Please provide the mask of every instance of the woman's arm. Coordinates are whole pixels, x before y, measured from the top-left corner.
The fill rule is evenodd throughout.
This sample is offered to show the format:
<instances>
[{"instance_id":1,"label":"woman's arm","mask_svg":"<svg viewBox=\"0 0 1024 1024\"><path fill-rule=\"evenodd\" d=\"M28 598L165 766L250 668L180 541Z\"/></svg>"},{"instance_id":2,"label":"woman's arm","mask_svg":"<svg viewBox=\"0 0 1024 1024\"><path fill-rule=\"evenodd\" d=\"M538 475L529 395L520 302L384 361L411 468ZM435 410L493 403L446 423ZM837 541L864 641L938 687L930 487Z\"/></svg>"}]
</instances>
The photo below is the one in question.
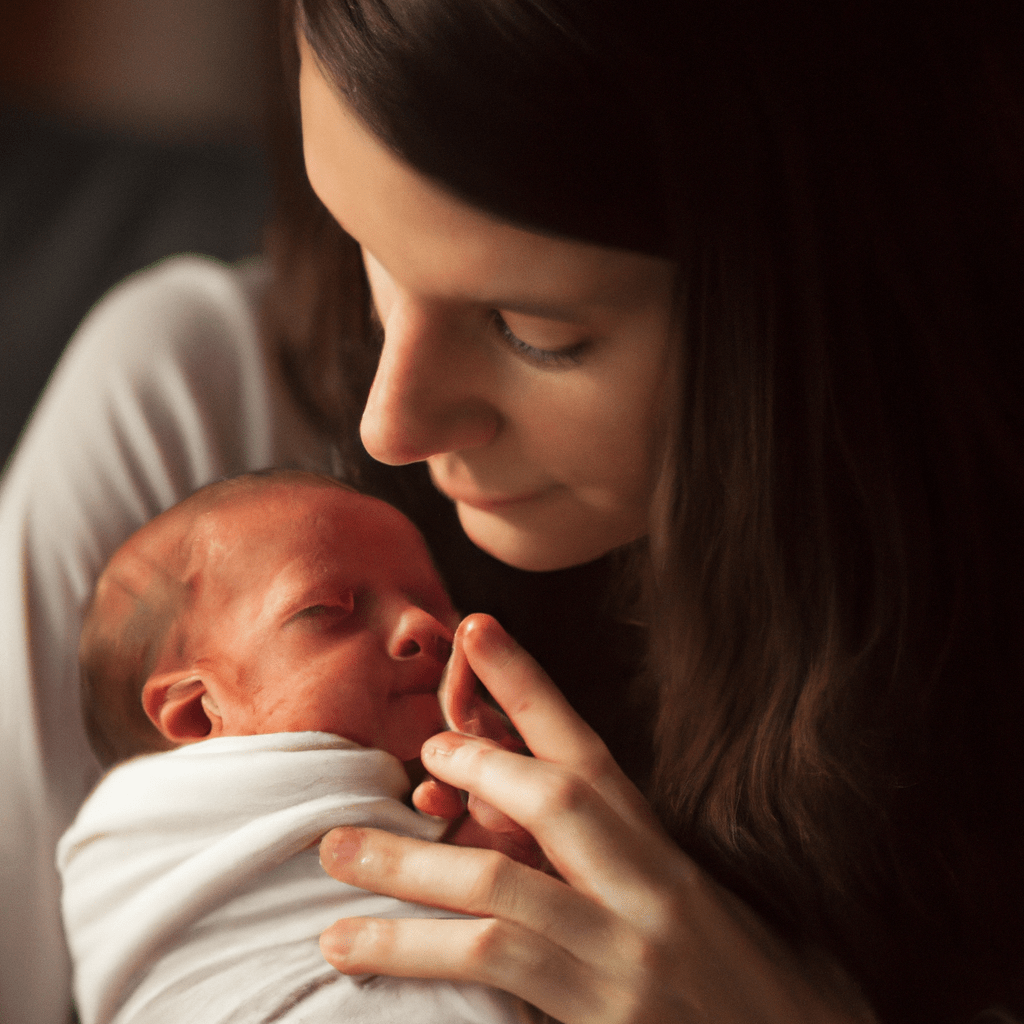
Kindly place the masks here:
<instances>
[{"instance_id":1,"label":"woman's arm","mask_svg":"<svg viewBox=\"0 0 1024 1024\"><path fill-rule=\"evenodd\" d=\"M475 915L478 920L444 921L341 920L322 936L324 956L341 971L481 981L517 994L566 1024L609 1022L866 1022L874 1017L838 970L800 960L737 899L719 887L667 838L639 793L613 762L602 742L573 711L533 660L487 615L468 618L457 635L471 666L509 716L535 756L531 759L502 749L489 741L452 733L435 736L424 745L423 763L437 779L470 792L532 832L560 877L552 877L492 851L433 846L371 830L341 829L328 834L321 846L322 863L335 878L371 890Z\"/></svg>"}]
</instances>

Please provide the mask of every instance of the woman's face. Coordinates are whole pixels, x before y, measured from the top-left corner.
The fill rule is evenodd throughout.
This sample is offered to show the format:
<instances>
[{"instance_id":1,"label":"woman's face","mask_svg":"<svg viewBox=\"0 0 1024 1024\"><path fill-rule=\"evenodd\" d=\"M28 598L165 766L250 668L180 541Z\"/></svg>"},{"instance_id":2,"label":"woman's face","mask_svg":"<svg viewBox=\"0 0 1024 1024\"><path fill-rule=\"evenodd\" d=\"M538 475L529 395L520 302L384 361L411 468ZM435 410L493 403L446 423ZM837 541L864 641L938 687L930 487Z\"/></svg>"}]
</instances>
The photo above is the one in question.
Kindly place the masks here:
<instances>
[{"instance_id":1,"label":"woman's face","mask_svg":"<svg viewBox=\"0 0 1024 1024\"><path fill-rule=\"evenodd\" d=\"M390 465L426 460L434 485L454 502L464 530L477 545L508 564L531 570L549 570L587 562L644 534L652 486L671 317L674 265L662 259L543 235L512 226L455 199L395 157L358 120L319 69L310 49L302 40L301 102L306 166L312 186L340 225L360 244L384 338L383 350L360 429L370 455Z\"/></svg>"}]
</instances>

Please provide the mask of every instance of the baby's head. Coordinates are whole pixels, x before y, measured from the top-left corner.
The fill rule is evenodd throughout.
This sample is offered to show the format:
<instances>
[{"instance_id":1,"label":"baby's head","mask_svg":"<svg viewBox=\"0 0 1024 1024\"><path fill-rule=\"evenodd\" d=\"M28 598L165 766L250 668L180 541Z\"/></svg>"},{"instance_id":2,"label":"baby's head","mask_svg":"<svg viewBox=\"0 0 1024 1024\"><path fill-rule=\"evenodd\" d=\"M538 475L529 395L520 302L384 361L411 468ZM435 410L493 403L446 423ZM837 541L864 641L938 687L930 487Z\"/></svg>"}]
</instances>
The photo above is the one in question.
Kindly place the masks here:
<instances>
[{"instance_id":1,"label":"baby's head","mask_svg":"<svg viewBox=\"0 0 1024 1024\"><path fill-rule=\"evenodd\" d=\"M245 476L206 487L141 528L114 554L99 580L83 628L80 647L85 715L92 745L106 767L131 756L219 736L310 730L331 732L409 760L418 756L423 741L444 727L435 694L457 617L417 529L393 507L314 474L287 471Z\"/></svg>"}]
</instances>

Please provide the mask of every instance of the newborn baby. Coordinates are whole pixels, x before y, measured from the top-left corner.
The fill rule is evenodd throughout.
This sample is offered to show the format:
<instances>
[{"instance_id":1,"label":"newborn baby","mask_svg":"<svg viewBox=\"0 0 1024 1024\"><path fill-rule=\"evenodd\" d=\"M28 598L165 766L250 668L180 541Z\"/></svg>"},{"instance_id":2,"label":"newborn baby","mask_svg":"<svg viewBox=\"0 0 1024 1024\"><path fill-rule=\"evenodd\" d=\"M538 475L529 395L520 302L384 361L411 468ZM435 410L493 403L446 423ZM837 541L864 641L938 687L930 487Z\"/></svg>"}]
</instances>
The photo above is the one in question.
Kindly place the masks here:
<instances>
[{"instance_id":1,"label":"newborn baby","mask_svg":"<svg viewBox=\"0 0 1024 1024\"><path fill-rule=\"evenodd\" d=\"M99 784L58 846L65 924L75 967L75 995L82 1023L297 1021L507 1022L532 1020L528 1007L512 997L481 986L378 977L348 978L335 972L319 955L318 934L341 916L451 916L349 887L330 879L319 866L316 841L335 825L367 825L436 840L446 827L401 803L410 786L401 762L416 760L423 742L444 727L436 693L457 618L420 535L399 511L326 478L300 472L246 476L205 488L144 526L117 551L101 576L81 634L83 701L91 742L105 765L118 764Z\"/></svg>"}]
</instances>

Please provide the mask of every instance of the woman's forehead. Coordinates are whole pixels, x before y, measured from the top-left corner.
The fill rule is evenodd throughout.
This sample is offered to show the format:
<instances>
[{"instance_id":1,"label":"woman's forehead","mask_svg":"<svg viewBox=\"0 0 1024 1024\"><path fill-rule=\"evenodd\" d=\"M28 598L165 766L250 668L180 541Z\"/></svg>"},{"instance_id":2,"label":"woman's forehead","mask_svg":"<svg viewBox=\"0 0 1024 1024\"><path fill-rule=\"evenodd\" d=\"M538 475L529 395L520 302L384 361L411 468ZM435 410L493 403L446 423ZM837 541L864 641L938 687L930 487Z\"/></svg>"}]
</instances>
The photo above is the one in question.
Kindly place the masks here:
<instances>
[{"instance_id":1,"label":"woman's forehead","mask_svg":"<svg viewBox=\"0 0 1024 1024\"><path fill-rule=\"evenodd\" d=\"M339 224L394 276L414 292L471 301L507 310L528 304L538 308L562 310L561 319L644 301L675 269L668 260L537 232L514 225L461 201L402 161L371 133L321 71L307 44L299 42L303 54L301 84L304 148L308 174L313 187Z\"/></svg>"}]
</instances>

